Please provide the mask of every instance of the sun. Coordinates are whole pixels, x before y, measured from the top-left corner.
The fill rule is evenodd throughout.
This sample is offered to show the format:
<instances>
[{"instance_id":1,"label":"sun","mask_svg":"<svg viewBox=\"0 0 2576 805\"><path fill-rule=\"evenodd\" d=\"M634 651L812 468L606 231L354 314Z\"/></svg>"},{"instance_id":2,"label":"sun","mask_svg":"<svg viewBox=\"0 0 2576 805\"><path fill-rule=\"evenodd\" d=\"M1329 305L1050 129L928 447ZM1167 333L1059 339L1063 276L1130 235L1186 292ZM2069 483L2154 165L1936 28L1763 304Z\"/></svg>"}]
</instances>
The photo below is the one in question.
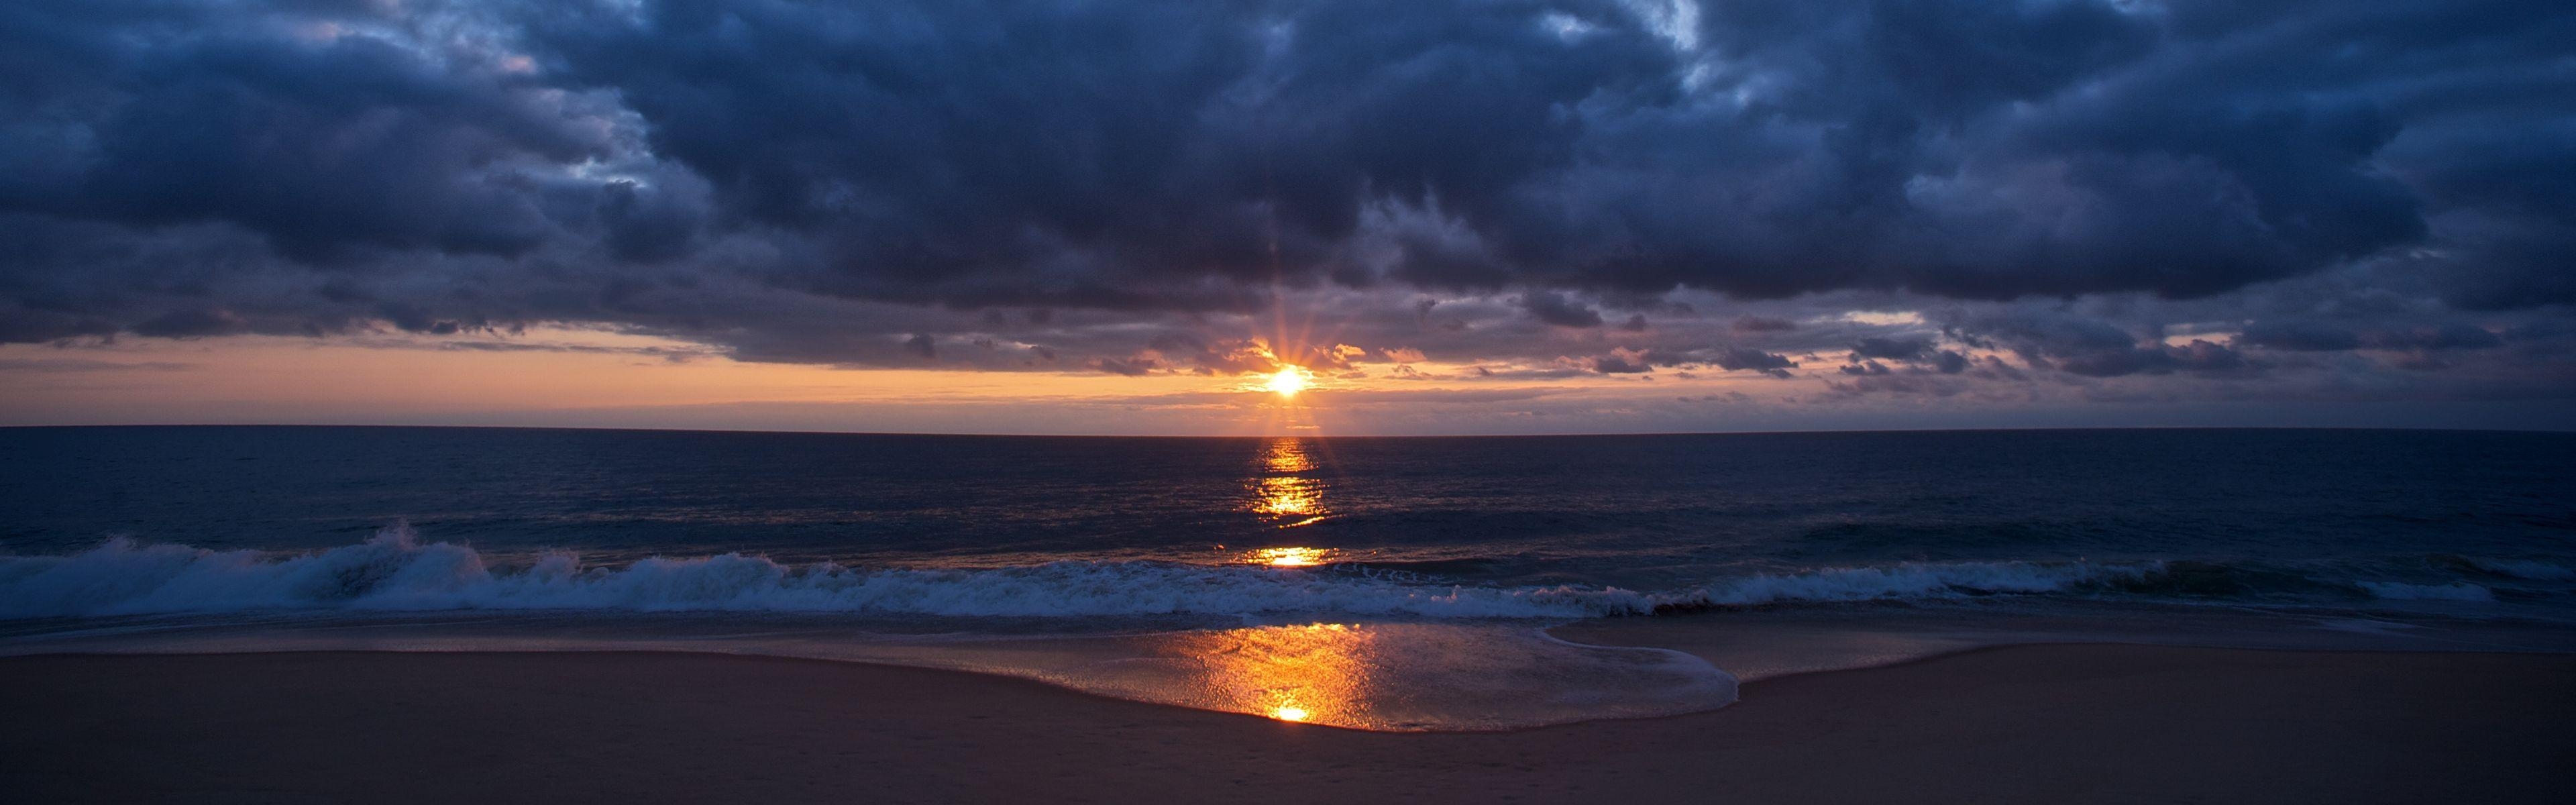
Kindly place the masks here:
<instances>
[{"instance_id":1,"label":"sun","mask_svg":"<svg viewBox=\"0 0 2576 805\"><path fill-rule=\"evenodd\" d=\"M1272 375L1263 387L1284 397L1293 397L1309 386L1309 381L1303 369L1295 366L1287 366Z\"/></svg>"}]
</instances>

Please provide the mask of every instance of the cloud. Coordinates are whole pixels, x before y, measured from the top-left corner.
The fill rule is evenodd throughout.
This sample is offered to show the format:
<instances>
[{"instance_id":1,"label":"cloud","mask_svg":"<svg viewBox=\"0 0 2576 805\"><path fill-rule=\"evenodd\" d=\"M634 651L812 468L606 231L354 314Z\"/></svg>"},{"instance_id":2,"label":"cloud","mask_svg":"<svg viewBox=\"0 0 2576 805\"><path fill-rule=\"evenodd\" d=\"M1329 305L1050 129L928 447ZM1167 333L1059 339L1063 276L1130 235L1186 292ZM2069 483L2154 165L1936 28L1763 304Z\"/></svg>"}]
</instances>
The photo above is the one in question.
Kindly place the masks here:
<instances>
[{"instance_id":1,"label":"cloud","mask_svg":"<svg viewBox=\"0 0 2576 805\"><path fill-rule=\"evenodd\" d=\"M244 321L241 317L226 310L196 308L174 311L139 322L130 328L139 335L177 339L224 335L239 331L243 328Z\"/></svg>"},{"instance_id":2,"label":"cloud","mask_svg":"<svg viewBox=\"0 0 2576 805\"><path fill-rule=\"evenodd\" d=\"M1162 364L1158 359L1148 356L1139 356L1124 359L1110 358L1094 358L1089 364L1092 368L1102 372L1125 376L1141 376L1153 373Z\"/></svg>"},{"instance_id":3,"label":"cloud","mask_svg":"<svg viewBox=\"0 0 2576 805\"><path fill-rule=\"evenodd\" d=\"M2211 373L2241 370L2251 366L2241 354L2225 346L2202 340L2193 340L2182 346L2150 345L2120 350L2098 350L2075 355L2059 362L2056 368L2073 374L2092 377L2116 377L2140 373L2165 374L2180 371Z\"/></svg>"},{"instance_id":4,"label":"cloud","mask_svg":"<svg viewBox=\"0 0 2576 805\"><path fill-rule=\"evenodd\" d=\"M1798 364L1786 356L1743 347L1734 347L1720 352L1711 362L1728 371L1752 370L1782 378L1791 376L1786 370Z\"/></svg>"},{"instance_id":5,"label":"cloud","mask_svg":"<svg viewBox=\"0 0 2576 805\"><path fill-rule=\"evenodd\" d=\"M2350 330L2333 325L2309 321L2265 321L2249 325L2237 339L2240 343L2271 349L2297 351L2343 351L2358 348L2362 339Z\"/></svg>"},{"instance_id":6,"label":"cloud","mask_svg":"<svg viewBox=\"0 0 2576 805\"><path fill-rule=\"evenodd\" d=\"M1860 375L1848 380L1829 383L1829 395L1844 398L1872 395L1898 395L1943 398L1958 395L1969 390L1967 386L1950 379L1918 375L1898 375L1879 372L1875 373L1849 373Z\"/></svg>"},{"instance_id":7,"label":"cloud","mask_svg":"<svg viewBox=\"0 0 2576 805\"><path fill-rule=\"evenodd\" d=\"M2359 332L2335 325L2309 321L2258 322L2247 327L2237 340L2241 343L2272 349L2294 351L2346 351L2358 349L2401 350L2469 350L2490 349L2503 346L2503 339L2490 329L2457 322L2408 328L2382 329Z\"/></svg>"},{"instance_id":8,"label":"cloud","mask_svg":"<svg viewBox=\"0 0 2576 805\"><path fill-rule=\"evenodd\" d=\"M2513 0L1797 3L1284 0L1243 4L574 0L405 3L23 0L0 23L0 343L281 335L347 339L389 329L438 338L562 321L700 343L746 361L1231 374L1286 360L1346 371L1358 355L1253 353L1254 317L1333 318L1327 343L1405 344L1460 364L1527 367L1612 346L1788 376L1792 356L1971 379L2004 369L2099 378L2375 371L2327 362L2352 349L2444 353L2445 369L2563 375L2567 335L2508 340L2499 331L2565 317L2576 300L2576 115L2555 93L2576 20L2556 4ZM1856 310L1919 310L1943 332L1844 319ZM1644 366L1614 354L1573 372Z\"/></svg>"},{"instance_id":9,"label":"cloud","mask_svg":"<svg viewBox=\"0 0 2576 805\"><path fill-rule=\"evenodd\" d=\"M1654 292L1681 285L1755 296L1866 286L1985 298L2127 290L2203 295L2418 245L2503 272L2566 240L2548 214L2569 204L2565 145L2504 135L2489 120L2565 120L2562 109L2499 91L2550 75L2538 32L2567 28L2543 3L2300 4L1924 3L1885 5L1682 4L1691 14L1640 17L1629 4L1576 1L1549 12L1587 32L1569 40L1521 4L1304 2L1171 9L1122 4L785 4L756 0L378 5L180 3L114 10L75 0L33 0L2 29L28 79L8 103L7 136L19 155L0 201L17 213L144 227L207 221L256 233L287 260L348 262L415 250L513 259L567 244L601 261L650 264L696 255L734 235L771 241L776 259L754 271L809 292L941 304L1231 309L1278 271L1306 280L1474 288L1531 283ZM2318 65L2309 55L2341 49L2404 57L2402 70L2360 58ZM1531 309L1554 324L1585 318L1542 292Z\"/></svg>"},{"instance_id":10,"label":"cloud","mask_svg":"<svg viewBox=\"0 0 2576 805\"><path fill-rule=\"evenodd\" d=\"M2491 349L2502 346L2502 340L2490 330L2466 324L2448 323L2440 326L2372 333L2366 342L2370 347L2381 349L2459 350Z\"/></svg>"},{"instance_id":11,"label":"cloud","mask_svg":"<svg viewBox=\"0 0 2576 805\"><path fill-rule=\"evenodd\" d=\"M1931 342L1927 339L1866 337L1853 344L1852 351L1857 357L1905 360L1912 360L1928 355L1931 350Z\"/></svg>"},{"instance_id":12,"label":"cloud","mask_svg":"<svg viewBox=\"0 0 2576 805\"><path fill-rule=\"evenodd\" d=\"M1652 372L1652 366L1647 352L1623 347L1613 349L1611 354L1593 359L1592 367L1594 371L1606 374L1635 374Z\"/></svg>"},{"instance_id":13,"label":"cloud","mask_svg":"<svg viewBox=\"0 0 2576 805\"><path fill-rule=\"evenodd\" d=\"M1584 328L1600 326L1603 322L1601 315L1595 310L1572 301L1564 294L1552 292L1530 292L1519 298L1519 305L1528 313L1539 320L1554 326Z\"/></svg>"}]
</instances>

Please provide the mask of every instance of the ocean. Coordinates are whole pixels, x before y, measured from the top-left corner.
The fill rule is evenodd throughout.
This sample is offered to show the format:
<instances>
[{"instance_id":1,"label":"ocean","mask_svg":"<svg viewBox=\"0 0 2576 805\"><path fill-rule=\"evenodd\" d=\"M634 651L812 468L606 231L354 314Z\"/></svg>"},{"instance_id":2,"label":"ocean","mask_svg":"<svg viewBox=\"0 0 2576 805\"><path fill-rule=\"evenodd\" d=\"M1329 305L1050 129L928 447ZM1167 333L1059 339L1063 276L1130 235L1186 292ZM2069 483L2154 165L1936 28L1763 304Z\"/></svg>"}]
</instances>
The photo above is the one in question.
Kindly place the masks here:
<instances>
[{"instance_id":1,"label":"ocean","mask_svg":"<svg viewBox=\"0 0 2576 805\"><path fill-rule=\"evenodd\" d=\"M2278 648L2564 651L2576 642L2576 433L2338 430L2068 430L1442 438L1077 438L383 427L0 428L0 655L84 651L680 649L897 663L1020 676L1112 696L1370 730L1502 729L1723 707L1749 679L1890 662L1982 645L2087 640Z\"/></svg>"}]
</instances>

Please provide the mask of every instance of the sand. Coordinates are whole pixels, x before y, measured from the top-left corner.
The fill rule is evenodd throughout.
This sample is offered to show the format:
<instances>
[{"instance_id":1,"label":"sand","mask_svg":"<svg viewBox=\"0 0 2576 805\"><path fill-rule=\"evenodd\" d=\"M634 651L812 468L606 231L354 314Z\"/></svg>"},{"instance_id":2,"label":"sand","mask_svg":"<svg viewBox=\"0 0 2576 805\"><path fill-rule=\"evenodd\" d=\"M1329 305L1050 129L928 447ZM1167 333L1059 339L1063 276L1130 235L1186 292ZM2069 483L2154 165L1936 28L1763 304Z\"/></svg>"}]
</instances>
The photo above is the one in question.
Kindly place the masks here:
<instances>
[{"instance_id":1,"label":"sand","mask_svg":"<svg viewBox=\"0 0 2576 805\"><path fill-rule=\"evenodd\" d=\"M709 802L2138 802L2568 802L2576 782L2576 655L2276 652L2107 645L2048 645L1982 650L1883 668L1792 676L1745 685L1741 703L1716 712L1485 734L1374 734L1103 699L1018 680L951 672L801 660L685 654L319 653L186 656L59 656L0 659L0 800L12 802Z\"/></svg>"}]
</instances>

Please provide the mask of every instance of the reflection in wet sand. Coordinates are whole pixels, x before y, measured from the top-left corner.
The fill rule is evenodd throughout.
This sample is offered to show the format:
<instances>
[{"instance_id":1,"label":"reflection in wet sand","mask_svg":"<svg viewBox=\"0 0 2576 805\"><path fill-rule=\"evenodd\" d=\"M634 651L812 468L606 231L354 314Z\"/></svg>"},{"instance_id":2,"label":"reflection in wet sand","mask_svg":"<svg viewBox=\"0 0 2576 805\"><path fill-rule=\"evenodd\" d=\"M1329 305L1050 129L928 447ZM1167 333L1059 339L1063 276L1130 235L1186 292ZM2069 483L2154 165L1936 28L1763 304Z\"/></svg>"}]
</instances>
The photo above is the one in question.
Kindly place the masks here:
<instances>
[{"instance_id":1,"label":"reflection in wet sand","mask_svg":"<svg viewBox=\"0 0 2576 805\"><path fill-rule=\"evenodd\" d=\"M1186 634L1169 643L1169 650L1202 663L1208 692L1216 700L1234 705L1231 709L1284 720L1359 727L1373 722L1368 695L1370 669L1365 660L1376 634L1341 624L1314 624L1302 626L1261 627Z\"/></svg>"},{"instance_id":2,"label":"reflection in wet sand","mask_svg":"<svg viewBox=\"0 0 2576 805\"><path fill-rule=\"evenodd\" d=\"M1660 650L1585 646L1554 640L1527 626L1386 623L1376 624L1316 623L1185 632L1139 637L1130 646L1147 656L1095 662L1042 677L1059 684L1117 697L1355 729L1387 731L1495 730L1598 718L1661 715L1715 708L1735 699L1735 679L1695 657Z\"/></svg>"},{"instance_id":3,"label":"reflection in wet sand","mask_svg":"<svg viewBox=\"0 0 2576 805\"><path fill-rule=\"evenodd\" d=\"M1112 697L1353 729L1396 731L1502 730L1603 718L1667 715L1713 709L1735 700L1736 679L1695 656L1658 649L1580 645L1550 638L1530 623L1319 623L1149 633L976 639L947 634L852 633L846 618L779 615L714 631L704 616L675 615L604 624L596 619L534 615L459 621L445 617L282 620L107 634L0 645L0 654L101 652L214 653L249 651L553 651L576 650L693 651L860 661L1018 676Z\"/></svg>"}]
</instances>

